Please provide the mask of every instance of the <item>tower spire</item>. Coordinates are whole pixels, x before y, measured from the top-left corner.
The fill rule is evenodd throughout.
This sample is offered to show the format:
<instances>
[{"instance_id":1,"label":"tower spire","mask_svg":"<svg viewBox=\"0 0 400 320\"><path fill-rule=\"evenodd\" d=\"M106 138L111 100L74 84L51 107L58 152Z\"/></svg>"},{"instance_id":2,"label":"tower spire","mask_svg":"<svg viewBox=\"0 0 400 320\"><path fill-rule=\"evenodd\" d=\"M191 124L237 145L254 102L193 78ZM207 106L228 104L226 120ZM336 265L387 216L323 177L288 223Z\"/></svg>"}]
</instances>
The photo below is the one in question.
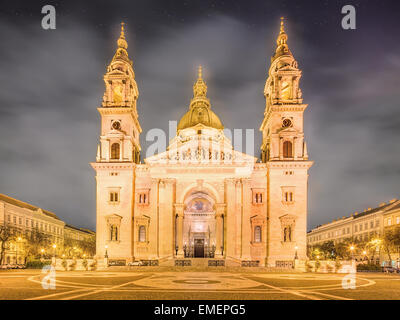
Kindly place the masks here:
<instances>
[{"instance_id":1,"label":"tower spire","mask_svg":"<svg viewBox=\"0 0 400 320\"><path fill-rule=\"evenodd\" d=\"M276 41L277 45L276 51L274 56L272 57L272 61L276 59L278 57L282 55L289 54L291 55L291 53L287 44L287 41L288 37L285 31L284 24L284 17L281 17L280 26L280 31Z\"/></svg>"},{"instance_id":2,"label":"tower spire","mask_svg":"<svg viewBox=\"0 0 400 320\"><path fill-rule=\"evenodd\" d=\"M115 59L120 59L125 61L131 64L132 66L132 61L129 59L128 54L127 47L128 49L128 44L125 38L125 23L123 22L121 22L121 28L120 35L117 41L117 46L118 46L115 54L113 58L113 61L117 60Z\"/></svg>"},{"instance_id":3,"label":"tower spire","mask_svg":"<svg viewBox=\"0 0 400 320\"><path fill-rule=\"evenodd\" d=\"M193 94L194 98L206 98L207 88L207 86L205 82L202 77L202 68L201 64L198 68L198 78L193 87Z\"/></svg>"},{"instance_id":4,"label":"tower spire","mask_svg":"<svg viewBox=\"0 0 400 320\"><path fill-rule=\"evenodd\" d=\"M199 65L198 70L198 79L202 79L202 67L203 66Z\"/></svg>"},{"instance_id":5,"label":"tower spire","mask_svg":"<svg viewBox=\"0 0 400 320\"><path fill-rule=\"evenodd\" d=\"M125 39L125 34L124 29L125 23L123 22L121 22L121 30L119 39L117 40L117 44L119 48L122 48L126 50L128 47L127 41Z\"/></svg>"}]
</instances>

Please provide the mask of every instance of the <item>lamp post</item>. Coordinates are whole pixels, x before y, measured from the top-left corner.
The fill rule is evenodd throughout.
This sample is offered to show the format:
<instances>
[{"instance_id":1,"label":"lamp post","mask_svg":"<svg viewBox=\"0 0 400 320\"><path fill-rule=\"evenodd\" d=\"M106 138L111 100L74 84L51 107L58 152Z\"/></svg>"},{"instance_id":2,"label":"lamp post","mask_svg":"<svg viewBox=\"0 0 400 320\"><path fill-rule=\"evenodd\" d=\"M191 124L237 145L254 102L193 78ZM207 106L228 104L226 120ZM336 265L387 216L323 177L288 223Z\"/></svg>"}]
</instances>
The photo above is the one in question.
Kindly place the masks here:
<instances>
[{"instance_id":1,"label":"lamp post","mask_svg":"<svg viewBox=\"0 0 400 320\"><path fill-rule=\"evenodd\" d=\"M40 250L41 254L41 259L43 262L44 257L43 259L43 255L45 250L43 248Z\"/></svg>"},{"instance_id":2,"label":"lamp post","mask_svg":"<svg viewBox=\"0 0 400 320\"><path fill-rule=\"evenodd\" d=\"M354 251L355 247L352 245L351 244L350 248L352 259L353 261L354 259Z\"/></svg>"},{"instance_id":3,"label":"lamp post","mask_svg":"<svg viewBox=\"0 0 400 320\"><path fill-rule=\"evenodd\" d=\"M298 255L297 250L298 250L298 246L296 244L295 249L295 255L294 259L297 260L298 259Z\"/></svg>"},{"instance_id":4,"label":"lamp post","mask_svg":"<svg viewBox=\"0 0 400 320\"><path fill-rule=\"evenodd\" d=\"M367 252L365 249L363 252L362 252L364 256L364 261L365 259L366 257L368 261Z\"/></svg>"},{"instance_id":5,"label":"lamp post","mask_svg":"<svg viewBox=\"0 0 400 320\"><path fill-rule=\"evenodd\" d=\"M107 249L108 249L108 245L105 245L105 256L103 257L108 258L108 254Z\"/></svg>"},{"instance_id":6,"label":"lamp post","mask_svg":"<svg viewBox=\"0 0 400 320\"><path fill-rule=\"evenodd\" d=\"M52 246L54 250L53 254L54 260L56 257L56 250L57 246L58 245L54 244Z\"/></svg>"},{"instance_id":7,"label":"lamp post","mask_svg":"<svg viewBox=\"0 0 400 320\"><path fill-rule=\"evenodd\" d=\"M16 239L16 263L18 266L18 246L22 239L23 238L19 237Z\"/></svg>"}]
</instances>

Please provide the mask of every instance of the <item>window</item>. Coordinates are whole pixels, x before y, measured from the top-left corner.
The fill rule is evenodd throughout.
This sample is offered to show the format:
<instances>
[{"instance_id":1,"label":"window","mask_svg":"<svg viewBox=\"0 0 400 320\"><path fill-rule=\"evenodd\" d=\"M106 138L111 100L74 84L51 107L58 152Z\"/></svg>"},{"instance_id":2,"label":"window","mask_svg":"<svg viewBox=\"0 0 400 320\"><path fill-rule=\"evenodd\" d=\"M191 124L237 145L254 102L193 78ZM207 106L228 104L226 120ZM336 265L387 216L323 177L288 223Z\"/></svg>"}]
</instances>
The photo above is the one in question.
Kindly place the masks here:
<instances>
[{"instance_id":1,"label":"window","mask_svg":"<svg viewBox=\"0 0 400 320\"><path fill-rule=\"evenodd\" d=\"M20 216L19 220L19 224L22 225L22 218Z\"/></svg>"},{"instance_id":2,"label":"window","mask_svg":"<svg viewBox=\"0 0 400 320\"><path fill-rule=\"evenodd\" d=\"M142 205L147 204L149 204L149 193L147 190L146 192L142 192L138 193L138 203Z\"/></svg>"},{"instance_id":3,"label":"window","mask_svg":"<svg viewBox=\"0 0 400 320\"><path fill-rule=\"evenodd\" d=\"M11 222L11 216L9 214L7 218L8 222Z\"/></svg>"},{"instance_id":4,"label":"window","mask_svg":"<svg viewBox=\"0 0 400 320\"><path fill-rule=\"evenodd\" d=\"M14 216L13 219L13 223L16 224L17 223L16 220L16 216Z\"/></svg>"},{"instance_id":5,"label":"window","mask_svg":"<svg viewBox=\"0 0 400 320\"><path fill-rule=\"evenodd\" d=\"M373 221L370 221L370 228L373 228L374 226L374 225Z\"/></svg>"},{"instance_id":6,"label":"window","mask_svg":"<svg viewBox=\"0 0 400 320\"><path fill-rule=\"evenodd\" d=\"M400 216L396 217L396 224L400 224L400 217L398 217Z\"/></svg>"},{"instance_id":7,"label":"window","mask_svg":"<svg viewBox=\"0 0 400 320\"><path fill-rule=\"evenodd\" d=\"M113 241L118 241L118 227L115 225L111 225L110 228L110 240Z\"/></svg>"},{"instance_id":8,"label":"window","mask_svg":"<svg viewBox=\"0 0 400 320\"><path fill-rule=\"evenodd\" d=\"M293 202L293 192L285 192L284 197L285 202Z\"/></svg>"},{"instance_id":9,"label":"window","mask_svg":"<svg viewBox=\"0 0 400 320\"><path fill-rule=\"evenodd\" d=\"M292 152L292 143L289 141L285 141L283 144L283 157L286 158L291 158L293 157Z\"/></svg>"},{"instance_id":10,"label":"window","mask_svg":"<svg viewBox=\"0 0 400 320\"><path fill-rule=\"evenodd\" d=\"M259 203L263 203L263 194L259 192L256 192L255 195L254 201L256 201L253 203L261 204Z\"/></svg>"},{"instance_id":11,"label":"window","mask_svg":"<svg viewBox=\"0 0 400 320\"><path fill-rule=\"evenodd\" d=\"M350 228L348 226L347 230L347 234L351 233L350 232Z\"/></svg>"},{"instance_id":12,"label":"window","mask_svg":"<svg viewBox=\"0 0 400 320\"><path fill-rule=\"evenodd\" d=\"M285 226L283 232L284 232L283 237L284 235L284 242L291 242L292 240L292 227L290 224L289 226ZM321 235L320 234L319 239L321 239Z\"/></svg>"},{"instance_id":13,"label":"window","mask_svg":"<svg viewBox=\"0 0 400 320\"><path fill-rule=\"evenodd\" d=\"M113 143L111 147L111 159L119 159L120 157L120 147L119 143Z\"/></svg>"},{"instance_id":14,"label":"window","mask_svg":"<svg viewBox=\"0 0 400 320\"><path fill-rule=\"evenodd\" d=\"M140 227L139 225L139 238L138 236L139 242L146 242L146 230L145 226L141 225Z\"/></svg>"},{"instance_id":15,"label":"window","mask_svg":"<svg viewBox=\"0 0 400 320\"><path fill-rule=\"evenodd\" d=\"M256 243L260 243L262 238L261 233L261 226L255 226L254 231L254 242Z\"/></svg>"},{"instance_id":16,"label":"window","mask_svg":"<svg viewBox=\"0 0 400 320\"><path fill-rule=\"evenodd\" d=\"M391 218L389 218L387 222L388 226L391 226L392 222Z\"/></svg>"},{"instance_id":17,"label":"window","mask_svg":"<svg viewBox=\"0 0 400 320\"><path fill-rule=\"evenodd\" d=\"M119 196L118 192L110 192L109 195L109 201L111 202L115 202L113 203L119 202Z\"/></svg>"},{"instance_id":18,"label":"window","mask_svg":"<svg viewBox=\"0 0 400 320\"><path fill-rule=\"evenodd\" d=\"M362 231L363 229L363 225L361 223L359 226L359 230Z\"/></svg>"},{"instance_id":19,"label":"window","mask_svg":"<svg viewBox=\"0 0 400 320\"><path fill-rule=\"evenodd\" d=\"M366 221L365 226L365 230L369 229L368 228L368 223Z\"/></svg>"},{"instance_id":20,"label":"window","mask_svg":"<svg viewBox=\"0 0 400 320\"><path fill-rule=\"evenodd\" d=\"M379 222L380 224L379 220L376 220L375 225L377 227L379 227Z\"/></svg>"}]
</instances>

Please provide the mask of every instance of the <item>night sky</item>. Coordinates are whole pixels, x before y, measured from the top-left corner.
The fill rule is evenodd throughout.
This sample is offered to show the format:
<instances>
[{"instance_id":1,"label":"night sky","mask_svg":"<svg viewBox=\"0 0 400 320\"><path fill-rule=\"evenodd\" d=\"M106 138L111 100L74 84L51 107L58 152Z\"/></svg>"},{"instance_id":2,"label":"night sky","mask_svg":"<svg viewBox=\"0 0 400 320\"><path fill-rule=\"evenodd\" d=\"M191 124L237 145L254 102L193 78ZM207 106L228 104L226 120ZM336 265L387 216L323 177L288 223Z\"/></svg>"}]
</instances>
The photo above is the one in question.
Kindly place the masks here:
<instances>
[{"instance_id":1,"label":"night sky","mask_svg":"<svg viewBox=\"0 0 400 320\"><path fill-rule=\"evenodd\" d=\"M143 130L141 141L144 155L146 148L145 133L152 128L168 129L168 120L179 120L188 108L197 66L202 64L212 107L227 128L256 129L256 156L261 142L260 126L265 106L263 90L279 29L279 17L285 16L289 46L303 71L301 86L305 103L310 104L305 113L305 131L310 159L316 162L309 172L309 228L398 197L400 192L400 40L400 3L396 1L306 1L114 1L70 1L2 1L0 10L0 192L54 212L66 222L83 227L95 228L95 173L88 163L95 160L100 128L100 117L96 108L101 104L104 88L102 77L115 51L121 20L126 22L126 35L140 93L138 104L139 119ZM46 4L55 5L57 12L57 30L41 29L41 7ZM357 12L357 30L341 29L341 7L346 4L355 5Z\"/></svg>"}]
</instances>

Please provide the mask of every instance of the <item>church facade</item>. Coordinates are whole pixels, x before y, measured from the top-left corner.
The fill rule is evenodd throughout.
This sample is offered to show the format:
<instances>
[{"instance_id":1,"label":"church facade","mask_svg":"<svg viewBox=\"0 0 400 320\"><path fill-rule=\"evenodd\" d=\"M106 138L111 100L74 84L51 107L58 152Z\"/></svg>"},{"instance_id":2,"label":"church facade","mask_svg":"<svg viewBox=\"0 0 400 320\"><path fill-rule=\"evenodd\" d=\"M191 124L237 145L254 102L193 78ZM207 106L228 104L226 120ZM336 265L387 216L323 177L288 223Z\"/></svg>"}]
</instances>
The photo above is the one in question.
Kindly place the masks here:
<instances>
[{"instance_id":1,"label":"church facade","mask_svg":"<svg viewBox=\"0 0 400 320\"><path fill-rule=\"evenodd\" d=\"M282 20L275 53L272 58L264 91L266 102L263 120L260 127L262 133L261 160L233 149L231 141L224 135L222 122L212 110L201 68L193 88L193 96L187 111L178 123L176 136L171 141L166 151L144 159L144 163L140 162L140 144L139 137L142 130L139 121L137 103L139 93L132 62L128 55L123 25L117 50L104 76L105 90L102 105L98 110L101 116L101 131L96 160L92 165L96 173L97 247L97 256L127 263L136 260L158 260L160 264L179 259L214 258L236 263L251 262L255 265L277 267L291 266L295 258L306 260L306 237L308 170L312 164L308 157L303 128L303 113L307 106L303 102L299 83L302 73L287 44L287 37Z\"/></svg>"}]
</instances>

